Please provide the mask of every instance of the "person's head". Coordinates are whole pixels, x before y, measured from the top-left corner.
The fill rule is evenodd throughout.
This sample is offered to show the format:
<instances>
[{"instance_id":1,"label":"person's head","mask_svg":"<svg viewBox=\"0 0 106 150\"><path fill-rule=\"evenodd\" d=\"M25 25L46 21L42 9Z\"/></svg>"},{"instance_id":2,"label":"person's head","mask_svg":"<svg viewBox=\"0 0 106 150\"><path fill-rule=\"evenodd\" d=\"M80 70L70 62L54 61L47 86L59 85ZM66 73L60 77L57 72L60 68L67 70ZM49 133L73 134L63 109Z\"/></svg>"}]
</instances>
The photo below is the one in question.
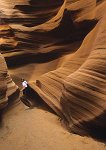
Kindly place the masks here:
<instances>
[{"instance_id":1,"label":"person's head","mask_svg":"<svg viewBox=\"0 0 106 150\"><path fill-rule=\"evenodd\" d=\"M22 78L21 81L22 82L26 81Z\"/></svg>"}]
</instances>

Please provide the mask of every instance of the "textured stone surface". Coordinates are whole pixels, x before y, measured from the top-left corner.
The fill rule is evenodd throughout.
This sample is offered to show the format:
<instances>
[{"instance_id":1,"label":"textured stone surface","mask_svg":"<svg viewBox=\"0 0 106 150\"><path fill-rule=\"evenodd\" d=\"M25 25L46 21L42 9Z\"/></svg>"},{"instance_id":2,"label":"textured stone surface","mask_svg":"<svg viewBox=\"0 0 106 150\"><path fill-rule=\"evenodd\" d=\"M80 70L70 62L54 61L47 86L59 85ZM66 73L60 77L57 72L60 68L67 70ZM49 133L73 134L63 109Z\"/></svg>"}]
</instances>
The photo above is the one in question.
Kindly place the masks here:
<instances>
[{"instance_id":1,"label":"textured stone surface","mask_svg":"<svg viewBox=\"0 0 106 150\"><path fill-rule=\"evenodd\" d=\"M8 100L14 97L15 99L14 95L15 97L15 93L18 89L18 88L12 80L10 76L9 75L6 63L4 58L0 53L0 110L6 106L8 105Z\"/></svg>"},{"instance_id":2,"label":"textured stone surface","mask_svg":"<svg viewBox=\"0 0 106 150\"><path fill-rule=\"evenodd\" d=\"M77 1L69 0L58 0L54 3L39 1L39 2L24 0L22 1L18 0L14 1L6 0L8 1L1 0L1 27L0 29L2 37L0 40L1 46L1 51L4 55L8 64L8 66L13 67L16 65L22 65L26 63L34 63L36 60L41 62L44 61L43 58L46 57L46 61L51 60L51 57L55 56L57 58L64 54L72 53L73 47L77 42L82 43L78 50L75 47L73 54L68 57L60 68L49 72L41 76L35 82L30 83L30 87L34 90L35 94L40 96L58 115L64 119L65 123L69 130L69 131L83 135L91 135L97 131L102 134L104 130L106 130L106 73L106 20L105 14L106 6L106 0L95 1L97 0L75 0ZM4 94L6 90L6 82L3 81ZM5 80L3 75L3 79L1 80ZM43 55L44 57L40 57Z\"/></svg>"}]
</instances>

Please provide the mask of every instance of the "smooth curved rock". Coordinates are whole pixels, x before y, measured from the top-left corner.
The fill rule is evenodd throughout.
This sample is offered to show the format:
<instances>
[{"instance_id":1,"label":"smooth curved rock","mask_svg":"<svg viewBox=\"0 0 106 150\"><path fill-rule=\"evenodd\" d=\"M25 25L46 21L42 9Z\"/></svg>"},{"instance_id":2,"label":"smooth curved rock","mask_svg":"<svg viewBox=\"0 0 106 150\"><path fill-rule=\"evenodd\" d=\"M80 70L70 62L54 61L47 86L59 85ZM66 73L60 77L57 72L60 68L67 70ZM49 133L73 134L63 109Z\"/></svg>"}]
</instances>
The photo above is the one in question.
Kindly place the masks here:
<instances>
[{"instance_id":1,"label":"smooth curved rock","mask_svg":"<svg viewBox=\"0 0 106 150\"><path fill-rule=\"evenodd\" d=\"M106 51L105 47L106 47L105 41L106 37L106 25L105 21L106 17L103 17L98 23L94 29L95 30L91 31L82 44L81 48L60 68L54 71L52 71L42 76L35 82L30 84L30 87L37 92L40 96L58 115L64 119L67 126L70 131L81 135L91 135L97 131L97 133L102 134L105 129L106 131L106 122L105 124L106 116L106 61ZM92 40L92 35L94 41L92 45L89 41L89 39ZM83 46L86 42L87 45L85 47Z\"/></svg>"}]
</instances>

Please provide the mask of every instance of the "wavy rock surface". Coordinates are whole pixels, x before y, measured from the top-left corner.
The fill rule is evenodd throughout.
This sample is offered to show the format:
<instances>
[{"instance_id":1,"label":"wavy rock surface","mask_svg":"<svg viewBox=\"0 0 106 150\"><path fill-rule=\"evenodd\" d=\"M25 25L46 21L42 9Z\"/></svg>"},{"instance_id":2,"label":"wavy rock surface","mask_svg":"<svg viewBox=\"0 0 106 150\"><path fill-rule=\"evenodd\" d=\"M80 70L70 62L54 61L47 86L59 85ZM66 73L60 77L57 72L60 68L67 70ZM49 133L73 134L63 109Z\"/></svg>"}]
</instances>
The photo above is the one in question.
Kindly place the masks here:
<instances>
[{"instance_id":1,"label":"wavy rock surface","mask_svg":"<svg viewBox=\"0 0 106 150\"><path fill-rule=\"evenodd\" d=\"M35 82L30 84L31 88L36 91L47 104L60 116L64 119L67 126L70 131L81 135L88 135L95 136L96 133L98 137L99 136L104 136L104 132L106 129L106 73L106 51L105 47L106 47L105 41L106 37L106 22L105 24L106 17L104 16L103 16L95 27L88 35L83 42L81 47L80 48L63 66L56 70L43 75ZM94 42L92 44L92 37Z\"/></svg>"},{"instance_id":2,"label":"wavy rock surface","mask_svg":"<svg viewBox=\"0 0 106 150\"><path fill-rule=\"evenodd\" d=\"M82 134L89 134L93 135L95 133L104 134L104 132L106 128L106 121L105 123L106 117L106 66L105 68L106 62L106 51L105 47L106 31L105 16L102 21L101 19L100 25L100 29L98 31L97 36L94 42L91 53L90 54L87 59L79 69L75 72L67 77L64 82L62 95L60 101L60 103L62 107L62 111L64 114L68 122L68 126L72 132Z\"/></svg>"},{"instance_id":3,"label":"wavy rock surface","mask_svg":"<svg viewBox=\"0 0 106 150\"><path fill-rule=\"evenodd\" d=\"M23 58L24 60L25 56L28 60L29 55L33 56L39 53L41 54L50 53L50 52L54 54L59 53L56 55L61 55L64 53L70 53L70 48L72 43L78 41L82 41L87 34L95 25L99 19L97 12L92 12L97 8L95 0L94 1L88 0L86 3L84 0L76 1L66 0L62 0L52 1L52 3L46 0L45 3L43 0L38 2L25 0L20 1L20 0L13 1L7 0L8 1L2 0L0 0L2 8L1 6L0 10L1 14L1 19L2 23L4 21L6 25L9 25L8 31L6 32L10 32L10 27L13 33L11 40L15 38L16 42L13 43L13 47L11 44L12 49L8 50L9 54L8 52L4 50L8 48L7 47L5 48L6 45L2 44L2 53L5 53L5 57L9 64L11 60ZM104 4L102 9L106 10L105 9L105 5ZM4 36L7 34L5 31ZM79 18L82 17L81 19Z\"/></svg>"},{"instance_id":4,"label":"wavy rock surface","mask_svg":"<svg viewBox=\"0 0 106 150\"><path fill-rule=\"evenodd\" d=\"M54 54L61 56L63 54L72 53L72 44L76 44L73 42L82 42L82 44L78 50L70 56L70 54L68 58L64 64L59 68L53 71L47 73L39 77L39 79L34 82L30 83L30 86L33 90L34 96L38 95L62 118L63 118L68 129L72 132L83 135L91 135L96 132L95 129L100 133L103 133L103 130L106 130L106 68L105 70L106 62L106 25L105 20L106 0L87 0L89 1L81 0L61 0L53 1L54 3L47 2L42 1L36 2L33 0L24 0L22 1L18 0L14 1L6 0L0 0L2 7L0 8L1 14L1 27L0 29L2 37L0 40L1 46L2 47L1 51L4 55L8 64L14 67L15 63L24 63L31 58L36 59L35 55L40 56L45 53L45 56L50 56Z\"/></svg>"},{"instance_id":5,"label":"wavy rock surface","mask_svg":"<svg viewBox=\"0 0 106 150\"><path fill-rule=\"evenodd\" d=\"M17 87L15 83L14 83L9 75L6 63L4 58L0 53L0 110L7 106L8 104L8 102L9 100L18 98L19 95L18 86Z\"/></svg>"}]
</instances>

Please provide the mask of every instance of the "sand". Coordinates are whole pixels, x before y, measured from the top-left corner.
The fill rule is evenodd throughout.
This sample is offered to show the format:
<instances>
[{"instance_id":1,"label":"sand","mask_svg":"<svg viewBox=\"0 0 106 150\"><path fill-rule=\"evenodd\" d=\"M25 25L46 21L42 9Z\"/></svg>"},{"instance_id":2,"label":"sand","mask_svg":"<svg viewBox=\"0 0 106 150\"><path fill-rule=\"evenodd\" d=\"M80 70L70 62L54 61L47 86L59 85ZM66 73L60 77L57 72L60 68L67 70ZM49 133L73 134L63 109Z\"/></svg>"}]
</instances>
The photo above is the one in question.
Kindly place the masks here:
<instances>
[{"instance_id":1,"label":"sand","mask_svg":"<svg viewBox=\"0 0 106 150\"><path fill-rule=\"evenodd\" d=\"M48 110L44 110L42 107L40 108L29 109L25 107L22 103L20 103L16 105L18 106L14 106L10 111L5 114L3 121L3 126L0 130L0 149L3 150L13 150L11 149L20 150L46 150L50 150L48 149L55 150L83 150L81 149L89 150L93 149L98 150L104 150L106 149L106 145L97 141L93 140L93 139L72 134L66 131L61 125L60 121L59 121L57 116L52 113L48 112Z\"/></svg>"}]
</instances>

